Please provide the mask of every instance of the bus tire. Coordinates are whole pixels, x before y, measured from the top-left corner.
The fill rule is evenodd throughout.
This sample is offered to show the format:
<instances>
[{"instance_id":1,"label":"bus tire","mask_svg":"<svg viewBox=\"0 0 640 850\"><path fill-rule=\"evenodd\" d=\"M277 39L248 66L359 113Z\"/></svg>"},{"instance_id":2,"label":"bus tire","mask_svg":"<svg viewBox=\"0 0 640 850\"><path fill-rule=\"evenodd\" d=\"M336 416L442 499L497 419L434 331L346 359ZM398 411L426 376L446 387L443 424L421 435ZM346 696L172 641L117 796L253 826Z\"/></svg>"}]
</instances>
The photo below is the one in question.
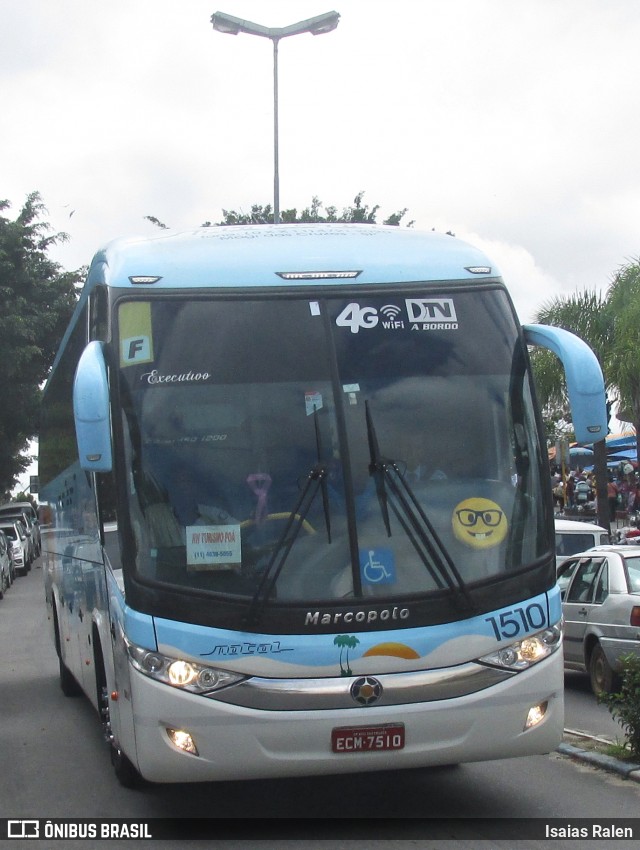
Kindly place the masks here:
<instances>
[{"instance_id":1,"label":"bus tire","mask_svg":"<svg viewBox=\"0 0 640 850\"><path fill-rule=\"evenodd\" d=\"M59 657L59 678L61 690L66 697L75 697L81 695L81 689L70 670L68 668L63 662L61 657Z\"/></svg>"},{"instance_id":2,"label":"bus tire","mask_svg":"<svg viewBox=\"0 0 640 850\"><path fill-rule=\"evenodd\" d=\"M111 760L116 777L122 786L129 789L135 789L140 787L142 783L142 777L136 768L120 748L113 742L111 745Z\"/></svg>"},{"instance_id":3,"label":"bus tire","mask_svg":"<svg viewBox=\"0 0 640 850\"><path fill-rule=\"evenodd\" d=\"M66 697L74 697L80 695L81 689L71 672L62 660L62 656L60 634L56 608L54 603L53 611L55 647L59 662L59 679L61 690Z\"/></svg>"},{"instance_id":4,"label":"bus tire","mask_svg":"<svg viewBox=\"0 0 640 850\"><path fill-rule=\"evenodd\" d=\"M120 748L116 742L111 723L109 697L102 653L97 635L94 631L94 652L96 676L96 689L99 714L103 730L104 737L110 748L110 756L116 777L121 785L126 788L132 789L140 787L143 781L141 776L133 764Z\"/></svg>"}]
</instances>

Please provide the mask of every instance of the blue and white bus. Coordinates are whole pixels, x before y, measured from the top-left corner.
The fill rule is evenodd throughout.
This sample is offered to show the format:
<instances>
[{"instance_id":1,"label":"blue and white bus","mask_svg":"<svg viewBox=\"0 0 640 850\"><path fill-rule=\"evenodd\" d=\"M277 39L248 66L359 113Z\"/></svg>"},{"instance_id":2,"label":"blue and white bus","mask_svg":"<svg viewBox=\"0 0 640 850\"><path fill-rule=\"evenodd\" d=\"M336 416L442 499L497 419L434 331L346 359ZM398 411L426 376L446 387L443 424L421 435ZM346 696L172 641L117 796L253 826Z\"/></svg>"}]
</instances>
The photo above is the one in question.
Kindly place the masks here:
<instances>
[{"instance_id":1,"label":"blue and white bus","mask_svg":"<svg viewBox=\"0 0 640 850\"><path fill-rule=\"evenodd\" d=\"M84 691L101 716L119 781L185 782L324 774L449 764L549 752L562 737L563 677L560 595L556 586L553 517L547 457L528 358L528 344L550 347L564 362L577 439L592 442L607 433L603 380L596 358L584 343L561 329L520 325L501 277L484 254L452 236L391 227L337 224L222 227L111 242L96 256L44 393L39 465L41 495L49 526L43 540L46 593L64 692Z\"/></svg>"}]
</instances>

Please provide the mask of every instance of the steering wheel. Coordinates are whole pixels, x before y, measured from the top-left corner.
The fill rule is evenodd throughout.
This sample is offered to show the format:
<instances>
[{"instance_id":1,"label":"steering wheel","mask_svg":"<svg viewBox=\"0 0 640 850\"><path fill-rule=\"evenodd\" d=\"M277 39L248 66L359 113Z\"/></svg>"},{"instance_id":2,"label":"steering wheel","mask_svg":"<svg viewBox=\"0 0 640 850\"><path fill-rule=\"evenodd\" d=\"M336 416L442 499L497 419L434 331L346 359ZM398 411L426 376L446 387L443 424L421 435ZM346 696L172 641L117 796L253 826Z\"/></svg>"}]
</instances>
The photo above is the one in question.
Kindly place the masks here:
<instances>
[{"instance_id":1,"label":"steering wheel","mask_svg":"<svg viewBox=\"0 0 640 850\"><path fill-rule=\"evenodd\" d=\"M259 542L255 546L247 542L248 551L243 554L243 563L248 567L249 571L254 571L258 569L258 565L263 558L270 555L275 549L280 537L277 535L263 542ZM244 530L251 529L258 529L264 526L268 522L282 522L290 519L292 515L288 512L269 513L264 518L260 524L253 518L245 520L240 523L240 528ZM293 514L293 518L301 523L301 528L304 530L306 535L311 536L317 534L316 530L307 520L302 518L299 514Z\"/></svg>"},{"instance_id":2,"label":"steering wheel","mask_svg":"<svg viewBox=\"0 0 640 850\"><path fill-rule=\"evenodd\" d=\"M282 520L288 520L291 516L291 514L287 512L268 513L262 522ZM306 519L302 519L299 514L293 514L294 519L298 521L302 520L301 526L307 534L317 534L316 530ZM239 524L241 528L246 528L257 525L257 521L252 518L243 521Z\"/></svg>"}]
</instances>

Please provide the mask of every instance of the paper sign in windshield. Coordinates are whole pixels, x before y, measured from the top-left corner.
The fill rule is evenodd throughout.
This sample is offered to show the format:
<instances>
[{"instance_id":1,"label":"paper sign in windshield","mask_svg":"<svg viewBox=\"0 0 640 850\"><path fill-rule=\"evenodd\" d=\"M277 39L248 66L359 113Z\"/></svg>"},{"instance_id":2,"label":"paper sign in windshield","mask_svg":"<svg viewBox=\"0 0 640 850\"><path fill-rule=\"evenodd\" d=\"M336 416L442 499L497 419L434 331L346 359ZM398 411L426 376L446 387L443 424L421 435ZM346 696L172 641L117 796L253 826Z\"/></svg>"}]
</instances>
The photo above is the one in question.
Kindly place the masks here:
<instances>
[{"instance_id":1,"label":"paper sign in windshield","mask_svg":"<svg viewBox=\"0 0 640 850\"><path fill-rule=\"evenodd\" d=\"M190 571L205 570L226 569L241 563L241 532L239 523L231 525L195 525L186 527L186 538L187 564Z\"/></svg>"},{"instance_id":2,"label":"paper sign in windshield","mask_svg":"<svg viewBox=\"0 0 640 850\"><path fill-rule=\"evenodd\" d=\"M307 391L305 394L305 407L307 416L312 415L317 410L321 410L323 406L322 393L315 391Z\"/></svg>"}]
</instances>

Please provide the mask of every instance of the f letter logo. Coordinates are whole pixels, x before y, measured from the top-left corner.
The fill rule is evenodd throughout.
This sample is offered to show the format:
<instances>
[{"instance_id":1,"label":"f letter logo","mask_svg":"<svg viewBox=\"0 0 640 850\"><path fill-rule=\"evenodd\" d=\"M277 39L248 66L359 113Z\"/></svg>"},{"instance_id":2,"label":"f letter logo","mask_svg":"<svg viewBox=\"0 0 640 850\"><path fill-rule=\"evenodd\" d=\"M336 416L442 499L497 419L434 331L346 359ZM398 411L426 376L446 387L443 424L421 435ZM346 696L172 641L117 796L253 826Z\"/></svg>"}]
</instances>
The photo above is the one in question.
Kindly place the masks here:
<instances>
[{"instance_id":1,"label":"f letter logo","mask_svg":"<svg viewBox=\"0 0 640 850\"><path fill-rule=\"evenodd\" d=\"M122 349L121 356L124 364L132 364L149 362L151 358L150 349L150 341L148 337L144 336L122 339Z\"/></svg>"}]
</instances>

